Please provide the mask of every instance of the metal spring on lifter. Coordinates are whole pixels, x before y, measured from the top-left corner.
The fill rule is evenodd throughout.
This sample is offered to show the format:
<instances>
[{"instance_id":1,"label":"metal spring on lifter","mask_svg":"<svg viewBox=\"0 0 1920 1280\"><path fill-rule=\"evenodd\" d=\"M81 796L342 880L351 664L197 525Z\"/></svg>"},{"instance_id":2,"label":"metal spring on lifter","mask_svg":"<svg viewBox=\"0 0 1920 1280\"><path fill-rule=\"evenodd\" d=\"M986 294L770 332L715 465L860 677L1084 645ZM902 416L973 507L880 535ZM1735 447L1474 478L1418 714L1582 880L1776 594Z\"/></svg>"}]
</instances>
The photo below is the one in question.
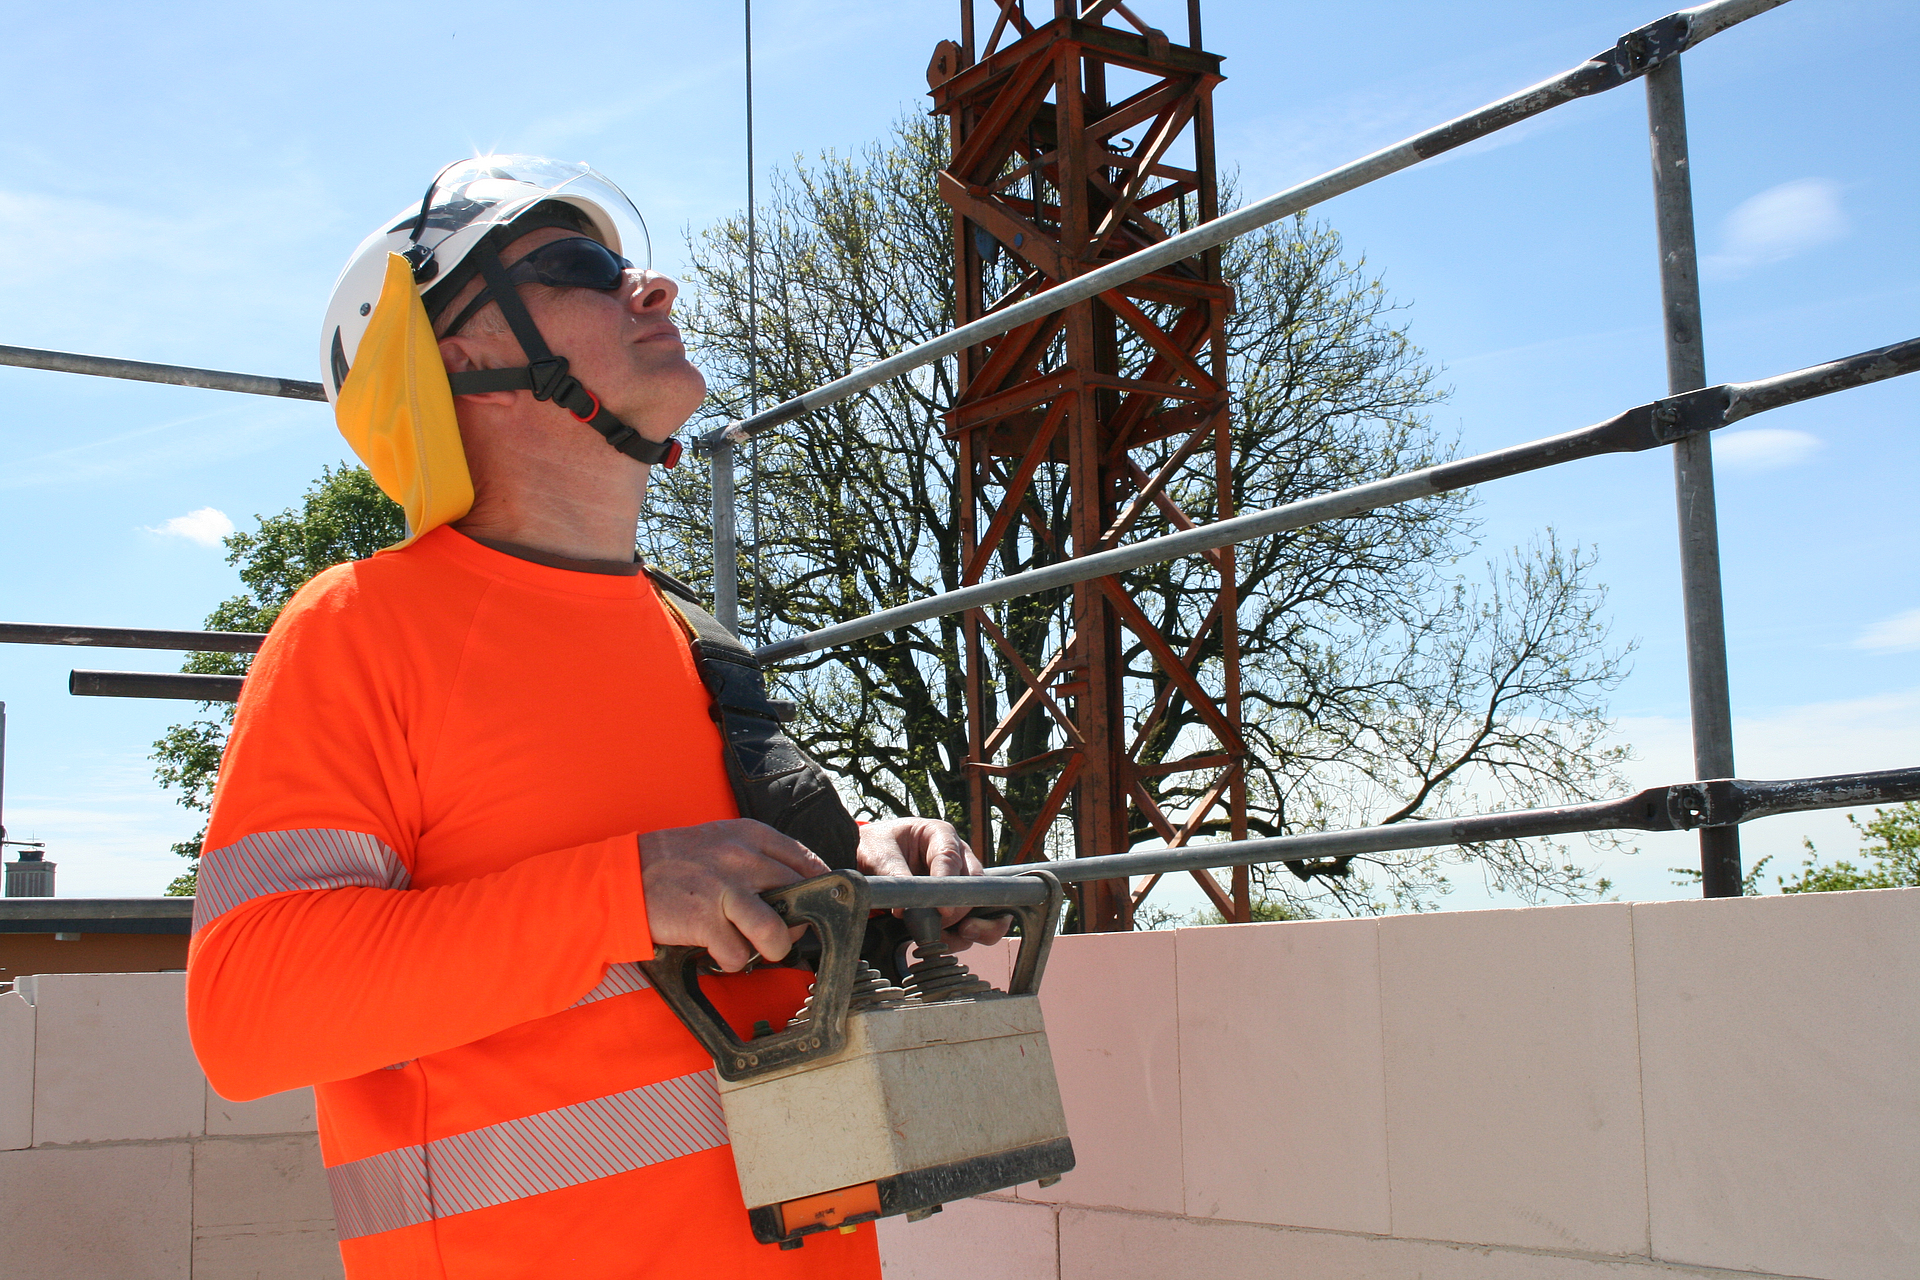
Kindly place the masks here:
<instances>
[{"instance_id":1,"label":"metal spring on lifter","mask_svg":"<svg viewBox=\"0 0 1920 1280\"><path fill-rule=\"evenodd\" d=\"M993 986L975 975L950 952L944 939L937 909L913 908L906 913L907 924L914 938L914 960L908 967L905 988L925 1003L965 998L993 991Z\"/></svg>"},{"instance_id":2,"label":"metal spring on lifter","mask_svg":"<svg viewBox=\"0 0 1920 1280\"><path fill-rule=\"evenodd\" d=\"M858 964L849 1002L849 1012L882 1005L910 1002L916 998L907 991L889 982L879 970L862 959ZM811 1017L814 997L811 985L806 999L786 1026L790 1029L806 1021Z\"/></svg>"},{"instance_id":3,"label":"metal spring on lifter","mask_svg":"<svg viewBox=\"0 0 1920 1280\"><path fill-rule=\"evenodd\" d=\"M914 950L915 959L908 968L907 989L924 1002L929 1002L965 998L993 990L992 985L975 975L960 961L952 955L944 941L916 943Z\"/></svg>"}]
</instances>

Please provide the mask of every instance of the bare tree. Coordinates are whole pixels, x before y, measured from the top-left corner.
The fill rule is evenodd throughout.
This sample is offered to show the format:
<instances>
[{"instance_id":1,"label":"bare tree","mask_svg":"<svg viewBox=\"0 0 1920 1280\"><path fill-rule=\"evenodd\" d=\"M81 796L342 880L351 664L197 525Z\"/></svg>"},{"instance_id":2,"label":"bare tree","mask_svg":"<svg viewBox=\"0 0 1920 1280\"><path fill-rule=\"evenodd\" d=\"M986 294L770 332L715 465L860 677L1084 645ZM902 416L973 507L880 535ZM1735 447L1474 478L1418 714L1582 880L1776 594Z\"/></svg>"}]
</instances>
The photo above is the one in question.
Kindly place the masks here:
<instances>
[{"instance_id":1,"label":"bare tree","mask_svg":"<svg viewBox=\"0 0 1920 1280\"><path fill-rule=\"evenodd\" d=\"M1550 533L1494 562L1477 586L1458 576L1459 562L1478 549L1470 496L1448 495L1244 544L1237 565L1252 830L1273 835L1592 797L1619 789L1623 749L1610 747L1605 697L1623 675L1627 647L1610 645L1591 551L1562 548ZM1223 274L1238 296L1228 334L1235 413L1232 483L1236 510L1273 506L1439 462L1452 452L1426 414L1444 395L1380 279L1327 226L1298 219L1236 240L1224 253ZM955 399L954 367L944 362L853 397L756 440L745 463L744 629L762 640L788 635L959 586L956 462L942 415ZM760 213L756 369L761 404L785 398L952 327L951 216L934 185L947 145L940 124L908 116L879 144L777 174ZM803 710L799 737L840 775L852 801L870 813L935 812L964 825L966 734L957 618L948 617L793 662L778 679ZM1348 911L1429 905L1445 889L1448 864L1469 863L1521 895L1585 896L1596 889L1562 849L1540 841L1380 856L1353 877L1340 867L1262 869L1266 892L1312 909L1315 899ZM743 416L749 403L746 228L736 217L690 235L691 286L680 320L714 389L699 427ZM706 469L685 467L661 484L641 528L654 559L697 581L708 575L710 529ZM1206 565L1192 559L1143 568L1125 580L1134 602L1169 635L1193 635L1212 596ZM1011 601L1002 622L1019 647L1035 651L1065 623L1065 591ZM1148 758L1173 758L1202 726L1199 711L1176 694ZM1064 486L1037 485L1038 521L1063 519ZM1213 483L1204 457L1174 482L1177 501ZM1155 800L1177 810L1197 797L1164 783ZM1154 536L1169 526L1143 517L1131 536ZM1126 657L1150 681L1152 658L1141 649Z\"/></svg>"}]
</instances>

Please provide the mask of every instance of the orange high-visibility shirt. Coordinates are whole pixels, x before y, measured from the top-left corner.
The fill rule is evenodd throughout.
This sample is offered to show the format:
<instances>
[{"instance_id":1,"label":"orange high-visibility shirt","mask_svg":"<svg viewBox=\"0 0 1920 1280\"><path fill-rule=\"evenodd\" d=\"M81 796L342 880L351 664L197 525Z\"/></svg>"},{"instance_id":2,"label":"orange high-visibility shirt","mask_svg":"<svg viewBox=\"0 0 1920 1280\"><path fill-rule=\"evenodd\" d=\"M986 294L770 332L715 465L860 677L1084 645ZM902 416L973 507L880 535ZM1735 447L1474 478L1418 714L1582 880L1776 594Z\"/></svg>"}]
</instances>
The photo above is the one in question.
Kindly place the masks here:
<instances>
[{"instance_id":1,"label":"orange high-visibility shirt","mask_svg":"<svg viewBox=\"0 0 1920 1280\"><path fill-rule=\"evenodd\" d=\"M648 579L570 571L515 559L442 527L407 548L329 570L302 589L281 615L251 671L226 752L201 865L187 985L194 1046L215 1090L235 1100L316 1084L321 1141L349 1278L878 1277L874 1228L817 1235L790 1252L752 1239L733 1165L710 1059L631 963L652 955L637 847L638 833L737 816L714 722L685 638ZM781 1026L805 997L805 973L774 970L711 980L709 994L742 1035L760 1018Z\"/></svg>"}]
</instances>

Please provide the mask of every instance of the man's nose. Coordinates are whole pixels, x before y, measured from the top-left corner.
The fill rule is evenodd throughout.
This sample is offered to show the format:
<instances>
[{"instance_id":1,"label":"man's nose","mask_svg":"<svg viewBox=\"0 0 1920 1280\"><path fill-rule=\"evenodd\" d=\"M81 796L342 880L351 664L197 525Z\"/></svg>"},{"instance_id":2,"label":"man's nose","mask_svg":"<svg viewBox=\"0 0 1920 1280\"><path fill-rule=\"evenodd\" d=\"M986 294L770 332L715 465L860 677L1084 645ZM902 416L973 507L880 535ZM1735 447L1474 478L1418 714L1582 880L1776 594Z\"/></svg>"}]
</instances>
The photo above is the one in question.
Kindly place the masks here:
<instances>
[{"instance_id":1,"label":"man's nose","mask_svg":"<svg viewBox=\"0 0 1920 1280\"><path fill-rule=\"evenodd\" d=\"M668 276L649 270L632 273L638 277L630 295L629 306L636 314L663 313L670 310L678 294L678 284Z\"/></svg>"}]
</instances>

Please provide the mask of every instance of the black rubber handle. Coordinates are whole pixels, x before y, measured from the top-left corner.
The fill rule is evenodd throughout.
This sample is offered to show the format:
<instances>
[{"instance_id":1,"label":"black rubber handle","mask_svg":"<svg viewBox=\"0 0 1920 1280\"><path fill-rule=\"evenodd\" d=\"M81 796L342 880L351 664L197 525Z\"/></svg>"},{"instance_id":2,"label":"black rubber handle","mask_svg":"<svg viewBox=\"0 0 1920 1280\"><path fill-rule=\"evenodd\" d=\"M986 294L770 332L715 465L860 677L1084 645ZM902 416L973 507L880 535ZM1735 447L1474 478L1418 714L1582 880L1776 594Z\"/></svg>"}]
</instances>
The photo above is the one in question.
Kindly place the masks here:
<instances>
[{"instance_id":1,"label":"black rubber handle","mask_svg":"<svg viewBox=\"0 0 1920 1280\"><path fill-rule=\"evenodd\" d=\"M838 1053L845 1045L847 1013L869 912L869 897L863 875L841 870L764 893L762 897L790 924L810 923L821 945L808 1017L783 1029L744 1041L738 1038L699 986L698 967L707 954L704 948L680 946L659 947L653 959L639 963L662 998L710 1053L722 1078L733 1081L747 1079L798 1063Z\"/></svg>"}]
</instances>

